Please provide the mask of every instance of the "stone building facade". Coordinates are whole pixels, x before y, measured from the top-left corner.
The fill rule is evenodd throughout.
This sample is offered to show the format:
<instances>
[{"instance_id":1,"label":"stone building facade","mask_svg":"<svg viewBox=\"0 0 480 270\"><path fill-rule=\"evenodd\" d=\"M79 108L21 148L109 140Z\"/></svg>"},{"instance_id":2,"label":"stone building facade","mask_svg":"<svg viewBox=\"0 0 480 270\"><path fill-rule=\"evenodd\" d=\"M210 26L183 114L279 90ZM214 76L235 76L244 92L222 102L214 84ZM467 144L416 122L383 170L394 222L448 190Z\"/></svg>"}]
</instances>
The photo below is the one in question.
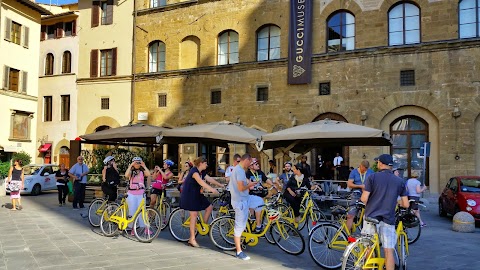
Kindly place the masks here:
<instances>
[{"instance_id":1,"label":"stone building facade","mask_svg":"<svg viewBox=\"0 0 480 270\"><path fill-rule=\"evenodd\" d=\"M433 193L438 192L453 175L470 175L480 172L480 136L479 103L480 75L477 70L480 57L478 25L480 19L471 13L478 5L478 1L422 0L409 1L387 0L313 0L313 41L312 80L311 84L291 85L287 84L289 12L290 1L284 0L255 1L251 0L219 1L198 0L167 2L165 6L151 7L151 1L139 1L137 5L134 114L149 112L148 124L178 126L224 120L239 121L248 126L255 126L267 132L328 117L382 129L394 135L394 147L359 147L316 149L310 157L310 162L315 166L317 153L329 158L339 150L347 159L347 164L354 167L364 158L371 160L380 153L393 153L397 166L405 168L405 178L423 167L423 159L418 155L422 141L431 141L431 154L427 161L426 181Z\"/></svg>"}]
</instances>

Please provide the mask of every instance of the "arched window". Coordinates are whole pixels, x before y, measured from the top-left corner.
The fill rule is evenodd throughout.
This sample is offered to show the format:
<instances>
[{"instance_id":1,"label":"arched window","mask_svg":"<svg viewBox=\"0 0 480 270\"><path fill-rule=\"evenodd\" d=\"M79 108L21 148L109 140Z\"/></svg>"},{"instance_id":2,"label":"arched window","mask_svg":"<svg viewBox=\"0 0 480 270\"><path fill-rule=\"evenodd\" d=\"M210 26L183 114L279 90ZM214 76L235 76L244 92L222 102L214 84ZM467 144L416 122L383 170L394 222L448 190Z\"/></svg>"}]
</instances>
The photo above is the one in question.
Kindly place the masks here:
<instances>
[{"instance_id":1,"label":"arched window","mask_svg":"<svg viewBox=\"0 0 480 270\"><path fill-rule=\"evenodd\" d=\"M165 69L165 59L166 47L164 43L160 41L153 41L149 46L149 72L155 72L164 71Z\"/></svg>"},{"instance_id":2,"label":"arched window","mask_svg":"<svg viewBox=\"0 0 480 270\"><path fill-rule=\"evenodd\" d=\"M428 126L427 122L420 118L415 116L405 116L395 120L390 127L390 132L392 136L392 155L394 159L394 167L398 168L404 173L401 176L410 178L413 171L420 175L419 180L426 180L426 184L428 185L428 163L427 161L426 173L427 177L425 178L423 174L423 158L420 156L423 143L428 141Z\"/></svg>"},{"instance_id":3,"label":"arched window","mask_svg":"<svg viewBox=\"0 0 480 270\"><path fill-rule=\"evenodd\" d=\"M330 16L327 22L327 44L328 52L334 52L351 50L355 49L355 17L351 13L344 11L339 11Z\"/></svg>"},{"instance_id":4,"label":"arched window","mask_svg":"<svg viewBox=\"0 0 480 270\"><path fill-rule=\"evenodd\" d=\"M48 53L46 57L45 64L45 75L53 75L54 67L54 57L52 53Z\"/></svg>"},{"instance_id":5,"label":"arched window","mask_svg":"<svg viewBox=\"0 0 480 270\"><path fill-rule=\"evenodd\" d=\"M239 62L239 38L238 33L232 30L227 30L219 35L218 40L218 65L234 64Z\"/></svg>"},{"instance_id":6,"label":"arched window","mask_svg":"<svg viewBox=\"0 0 480 270\"><path fill-rule=\"evenodd\" d=\"M415 5L411 3L407 2L401 2L390 9L388 14L389 22L389 46L420 43L420 9Z\"/></svg>"},{"instance_id":7,"label":"arched window","mask_svg":"<svg viewBox=\"0 0 480 270\"><path fill-rule=\"evenodd\" d=\"M71 53L69 51L65 51L63 54L62 63L62 73L65 74L71 73Z\"/></svg>"},{"instance_id":8,"label":"arched window","mask_svg":"<svg viewBox=\"0 0 480 270\"><path fill-rule=\"evenodd\" d=\"M195 36L186 36L182 41L180 45L180 53L179 57L180 63L179 67L181 69L198 68L200 61L200 39Z\"/></svg>"},{"instance_id":9,"label":"arched window","mask_svg":"<svg viewBox=\"0 0 480 270\"><path fill-rule=\"evenodd\" d=\"M480 0L460 0L459 5L459 38L467 38L478 37L479 35L480 22L479 18L480 10Z\"/></svg>"},{"instance_id":10,"label":"arched window","mask_svg":"<svg viewBox=\"0 0 480 270\"><path fill-rule=\"evenodd\" d=\"M259 29L257 33L257 61L263 61L267 60L280 59L280 37L281 31L279 27L275 25L268 25Z\"/></svg>"}]
</instances>

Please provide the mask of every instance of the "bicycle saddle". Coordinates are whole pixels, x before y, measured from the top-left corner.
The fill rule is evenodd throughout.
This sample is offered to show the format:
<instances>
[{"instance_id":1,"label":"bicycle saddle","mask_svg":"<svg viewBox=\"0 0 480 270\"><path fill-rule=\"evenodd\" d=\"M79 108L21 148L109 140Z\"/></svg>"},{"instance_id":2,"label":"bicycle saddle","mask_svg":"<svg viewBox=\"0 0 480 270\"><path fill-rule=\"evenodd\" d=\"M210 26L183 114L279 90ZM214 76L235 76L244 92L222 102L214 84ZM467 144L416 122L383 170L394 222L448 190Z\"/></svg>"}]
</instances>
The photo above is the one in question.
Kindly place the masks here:
<instances>
[{"instance_id":1,"label":"bicycle saddle","mask_svg":"<svg viewBox=\"0 0 480 270\"><path fill-rule=\"evenodd\" d=\"M346 210L339 208L332 210L331 214L335 216L339 216L344 215L348 212Z\"/></svg>"},{"instance_id":2,"label":"bicycle saddle","mask_svg":"<svg viewBox=\"0 0 480 270\"><path fill-rule=\"evenodd\" d=\"M380 222L380 221L374 218L370 217L366 217L365 220L365 221L375 224L379 224Z\"/></svg>"}]
</instances>

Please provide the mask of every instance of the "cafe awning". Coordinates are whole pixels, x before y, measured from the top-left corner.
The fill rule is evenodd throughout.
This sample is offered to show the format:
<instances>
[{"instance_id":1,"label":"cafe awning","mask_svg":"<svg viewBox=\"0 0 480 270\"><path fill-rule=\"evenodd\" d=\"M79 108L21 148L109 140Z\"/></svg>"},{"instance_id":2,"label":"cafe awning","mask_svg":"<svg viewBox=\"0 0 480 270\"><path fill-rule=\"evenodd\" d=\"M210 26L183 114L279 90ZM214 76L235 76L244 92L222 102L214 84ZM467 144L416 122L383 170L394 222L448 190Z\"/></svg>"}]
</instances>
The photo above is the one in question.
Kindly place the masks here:
<instances>
[{"instance_id":1,"label":"cafe awning","mask_svg":"<svg viewBox=\"0 0 480 270\"><path fill-rule=\"evenodd\" d=\"M52 144L48 143L41 145L40 149L39 147L39 152L46 152L50 149Z\"/></svg>"}]
</instances>

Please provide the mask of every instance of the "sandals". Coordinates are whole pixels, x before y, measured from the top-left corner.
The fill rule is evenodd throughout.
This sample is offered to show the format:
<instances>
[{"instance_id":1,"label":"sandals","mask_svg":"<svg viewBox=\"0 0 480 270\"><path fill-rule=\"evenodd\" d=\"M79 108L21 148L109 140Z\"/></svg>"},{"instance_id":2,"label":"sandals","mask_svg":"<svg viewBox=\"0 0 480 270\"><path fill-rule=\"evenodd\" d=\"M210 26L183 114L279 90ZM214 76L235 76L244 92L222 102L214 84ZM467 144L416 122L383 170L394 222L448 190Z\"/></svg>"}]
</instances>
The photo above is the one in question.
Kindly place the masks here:
<instances>
[{"instance_id":1,"label":"sandals","mask_svg":"<svg viewBox=\"0 0 480 270\"><path fill-rule=\"evenodd\" d=\"M428 224L425 223L421 224L421 226L422 228L428 226L426 225Z\"/></svg>"}]
</instances>

